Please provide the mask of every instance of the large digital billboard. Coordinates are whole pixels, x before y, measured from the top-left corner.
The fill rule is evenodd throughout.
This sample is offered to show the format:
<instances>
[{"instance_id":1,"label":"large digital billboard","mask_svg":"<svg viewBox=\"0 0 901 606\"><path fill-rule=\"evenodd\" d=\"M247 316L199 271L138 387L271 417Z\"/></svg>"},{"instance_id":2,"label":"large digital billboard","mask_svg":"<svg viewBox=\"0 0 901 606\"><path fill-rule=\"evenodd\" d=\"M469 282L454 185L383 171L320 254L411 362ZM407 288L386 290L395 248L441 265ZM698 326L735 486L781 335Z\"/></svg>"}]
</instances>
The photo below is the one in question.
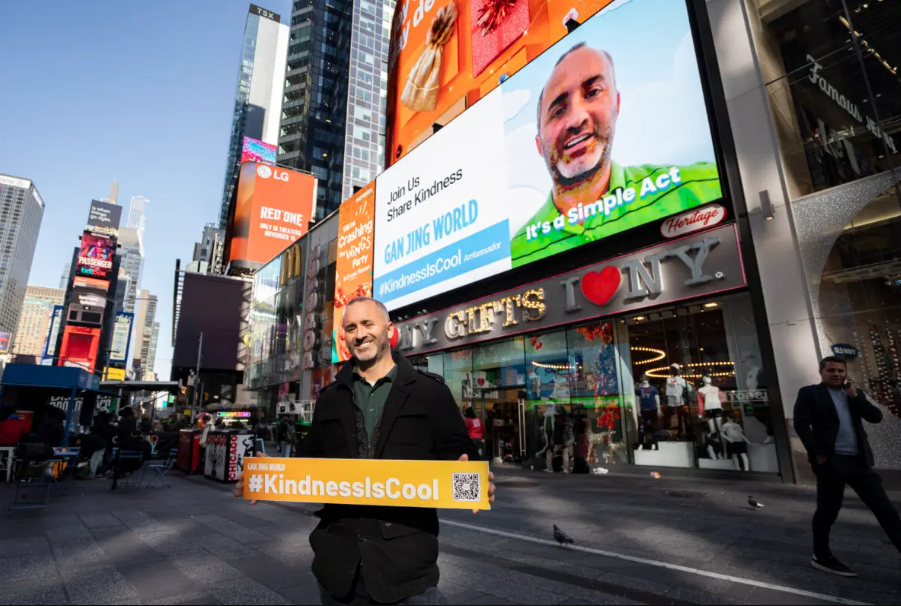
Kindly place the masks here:
<instances>
[{"instance_id":1,"label":"large digital billboard","mask_svg":"<svg viewBox=\"0 0 901 606\"><path fill-rule=\"evenodd\" d=\"M111 203L96 200L92 200L86 230L99 234L105 234L113 237L117 236L121 218L122 207Z\"/></svg>"},{"instance_id":2,"label":"large digital billboard","mask_svg":"<svg viewBox=\"0 0 901 606\"><path fill-rule=\"evenodd\" d=\"M60 327L62 323L64 308L62 305L55 305L53 309L47 337L43 351L43 357L51 359L56 356L56 349L59 332Z\"/></svg>"},{"instance_id":3,"label":"large digital billboard","mask_svg":"<svg viewBox=\"0 0 901 606\"><path fill-rule=\"evenodd\" d=\"M101 328L67 325L64 329L60 352L60 366L74 366L92 373L98 356Z\"/></svg>"},{"instance_id":4,"label":"large digital billboard","mask_svg":"<svg viewBox=\"0 0 901 606\"><path fill-rule=\"evenodd\" d=\"M131 337L134 314L126 312L117 312L115 318L110 347L109 358L109 362L126 362Z\"/></svg>"},{"instance_id":5,"label":"large digital billboard","mask_svg":"<svg viewBox=\"0 0 901 606\"><path fill-rule=\"evenodd\" d=\"M242 148L241 163L248 162L248 161L261 163L274 166L277 162L277 150L276 146L259 140L244 136Z\"/></svg>"},{"instance_id":6,"label":"large digital billboard","mask_svg":"<svg viewBox=\"0 0 901 606\"><path fill-rule=\"evenodd\" d=\"M612 0L599 0L589 3L560 0L410 0L398 3L393 20L388 64L389 76L387 109L388 115L388 165L400 158L451 120L478 101L582 23L611 4Z\"/></svg>"},{"instance_id":7,"label":"large digital billboard","mask_svg":"<svg viewBox=\"0 0 901 606\"><path fill-rule=\"evenodd\" d=\"M110 238L83 233L77 261L77 275L106 280L110 280L114 262L115 244Z\"/></svg>"},{"instance_id":8,"label":"large digital billboard","mask_svg":"<svg viewBox=\"0 0 901 606\"><path fill-rule=\"evenodd\" d=\"M288 245L307 232L309 223L313 216L317 191L317 179L311 175L255 162L246 162L241 165L232 233L229 261L262 264L272 259Z\"/></svg>"},{"instance_id":9,"label":"large digital billboard","mask_svg":"<svg viewBox=\"0 0 901 606\"><path fill-rule=\"evenodd\" d=\"M334 303L334 312L332 348L332 363L347 361L351 356L346 346L342 324L345 308L348 302L358 297L372 297L372 280L374 232L375 182L370 184L342 203L339 210L339 215Z\"/></svg>"},{"instance_id":10,"label":"large digital billboard","mask_svg":"<svg viewBox=\"0 0 901 606\"><path fill-rule=\"evenodd\" d=\"M722 189L686 4L669 0L635 0L615 3L580 26L493 91L377 178L375 223L376 247L373 276L375 296L393 309L707 203L722 198Z\"/></svg>"}]
</instances>

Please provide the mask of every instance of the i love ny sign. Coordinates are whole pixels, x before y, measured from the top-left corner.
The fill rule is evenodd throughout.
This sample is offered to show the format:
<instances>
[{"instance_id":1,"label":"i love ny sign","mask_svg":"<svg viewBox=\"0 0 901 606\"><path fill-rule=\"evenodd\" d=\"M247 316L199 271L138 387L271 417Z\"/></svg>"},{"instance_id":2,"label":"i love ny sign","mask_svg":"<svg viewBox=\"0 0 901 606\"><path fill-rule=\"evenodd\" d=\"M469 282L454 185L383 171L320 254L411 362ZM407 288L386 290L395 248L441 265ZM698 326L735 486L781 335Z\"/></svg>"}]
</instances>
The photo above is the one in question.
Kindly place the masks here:
<instances>
[{"instance_id":1,"label":"i love ny sign","mask_svg":"<svg viewBox=\"0 0 901 606\"><path fill-rule=\"evenodd\" d=\"M446 310L397 323L396 347L406 353L419 353L531 331L538 328L570 323L579 320L612 315L738 289L746 285L735 224L731 224L677 239L506 291Z\"/></svg>"}]
</instances>

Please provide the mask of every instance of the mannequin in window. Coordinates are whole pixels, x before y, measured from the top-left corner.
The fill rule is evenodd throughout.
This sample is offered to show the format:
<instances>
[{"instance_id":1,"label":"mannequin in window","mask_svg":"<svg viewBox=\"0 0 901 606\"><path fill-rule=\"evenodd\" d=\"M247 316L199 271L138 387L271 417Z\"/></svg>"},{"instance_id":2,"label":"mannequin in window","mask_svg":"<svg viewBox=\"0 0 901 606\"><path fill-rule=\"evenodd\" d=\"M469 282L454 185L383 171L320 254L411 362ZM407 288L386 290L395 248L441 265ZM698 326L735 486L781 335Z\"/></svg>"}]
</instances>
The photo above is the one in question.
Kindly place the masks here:
<instances>
[{"instance_id":1,"label":"mannequin in window","mask_svg":"<svg viewBox=\"0 0 901 606\"><path fill-rule=\"evenodd\" d=\"M650 384L648 377L644 374L636 390L636 395L639 403L640 421L641 419L639 440L642 445L648 444L648 436L653 436L654 431L658 428L661 409L661 401L659 392L655 387Z\"/></svg>"},{"instance_id":2,"label":"mannequin in window","mask_svg":"<svg viewBox=\"0 0 901 606\"><path fill-rule=\"evenodd\" d=\"M535 454L538 460L547 453L549 449L552 451L552 436L554 429L554 422L556 414L556 406L554 402L549 402L543 416L539 421L539 427L543 444L543 448Z\"/></svg>"},{"instance_id":3,"label":"mannequin in window","mask_svg":"<svg viewBox=\"0 0 901 606\"><path fill-rule=\"evenodd\" d=\"M730 419L723 424L721 436L727 441L727 452L732 458L736 469L750 471L747 445L750 441L746 437L741 426ZM742 468L741 463L745 466Z\"/></svg>"},{"instance_id":4,"label":"mannequin in window","mask_svg":"<svg viewBox=\"0 0 901 606\"><path fill-rule=\"evenodd\" d=\"M702 385L698 390L698 397L699 413L702 418L706 417L710 433L722 433L723 427L723 404L725 400L725 396L718 387L712 385L712 379L705 375L702 379Z\"/></svg>"},{"instance_id":5,"label":"mannequin in window","mask_svg":"<svg viewBox=\"0 0 901 606\"><path fill-rule=\"evenodd\" d=\"M664 414L665 418L665 428L671 429L671 421L674 414L678 416L678 430L680 435L684 435L689 427L688 412L688 408L685 404L690 388L687 382L681 372L681 365L675 363L670 366L672 374L666 381L666 387L667 407Z\"/></svg>"}]
</instances>

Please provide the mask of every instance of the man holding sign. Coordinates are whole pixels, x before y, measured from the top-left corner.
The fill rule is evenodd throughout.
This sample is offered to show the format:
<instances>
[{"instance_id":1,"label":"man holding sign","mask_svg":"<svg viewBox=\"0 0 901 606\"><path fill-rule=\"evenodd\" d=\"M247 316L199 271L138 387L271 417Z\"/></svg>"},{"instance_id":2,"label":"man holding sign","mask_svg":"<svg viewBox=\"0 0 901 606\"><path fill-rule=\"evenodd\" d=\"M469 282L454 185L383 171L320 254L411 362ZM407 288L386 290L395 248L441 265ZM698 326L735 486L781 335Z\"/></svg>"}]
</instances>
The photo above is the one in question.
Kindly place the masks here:
<instances>
[{"instance_id":1,"label":"man holding sign","mask_svg":"<svg viewBox=\"0 0 901 606\"><path fill-rule=\"evenodd\" d=\"M339 371L334 382L324 389L316 403L311 428L297 453L300 458L468 461L477 457L454 398L440 376L416 370L403 356L391 351L390 338L395 329L383 304L370 298L361 297L348 302L343 320L344 335L353 358ZM438 604L438 516L434 508L326 504L317 514L321 521L309 539L314 552L313 572L320 585L320 596L323 604L375 603ZM488 502L494 502L493 475L489 474ZM242 473L234 495L244 496L244 481Z\"/></svg>"}]
</instances>

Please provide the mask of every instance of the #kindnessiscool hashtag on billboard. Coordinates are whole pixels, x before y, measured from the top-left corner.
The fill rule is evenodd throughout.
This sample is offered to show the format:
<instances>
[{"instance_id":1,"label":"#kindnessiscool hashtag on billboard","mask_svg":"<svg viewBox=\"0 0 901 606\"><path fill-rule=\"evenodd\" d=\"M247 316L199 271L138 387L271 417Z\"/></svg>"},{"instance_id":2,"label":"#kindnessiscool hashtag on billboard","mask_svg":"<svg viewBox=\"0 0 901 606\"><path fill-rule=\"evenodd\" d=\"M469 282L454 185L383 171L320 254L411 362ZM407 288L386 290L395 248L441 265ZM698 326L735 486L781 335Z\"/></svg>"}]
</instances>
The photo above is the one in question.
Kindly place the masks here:
<instances>
[{"instance_id":1,"label":"#kindnessiscool hashtag on billboard","mask_svg":"<svg viewBox=\"0 0 901 606\"><path fill-rule=\"evenodd\" d=\"M376 197L376 251L373 275L375 296L393 309L722 198L722 189L686 4L671 0L617 1L576 29L378 177Z\"/></svg>"},{"instance_id":2,"label":"#kindnessiscool hashtag on billboard","mask_svg":"<svg viewBox=\"0 0 901 606\"><path fill-rule=\"evenodd\" d=\"M490 509L488 490L489 484L488 462L380 460L367 459L297 459L253 458L244 460L244 497L248 499L357 505L381 505L405 507L428 507L450 509Z\"/></svg>"}]
</instances>

